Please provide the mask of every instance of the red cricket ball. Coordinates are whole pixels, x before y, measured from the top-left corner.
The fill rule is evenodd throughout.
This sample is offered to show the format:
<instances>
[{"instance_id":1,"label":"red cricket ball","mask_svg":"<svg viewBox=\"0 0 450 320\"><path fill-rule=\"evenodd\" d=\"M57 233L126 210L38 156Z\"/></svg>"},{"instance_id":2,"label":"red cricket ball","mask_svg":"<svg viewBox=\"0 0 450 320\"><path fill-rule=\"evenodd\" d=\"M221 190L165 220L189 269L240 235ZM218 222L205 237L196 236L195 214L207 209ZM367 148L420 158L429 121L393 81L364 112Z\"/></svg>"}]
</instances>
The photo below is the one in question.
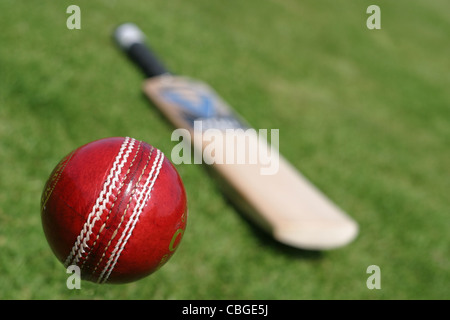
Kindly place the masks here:
<instances>
[{"instance_id":1,"label":"red cricket ball","mask_svg":"<svg viewBox=\"0 0 450 320\"><path fill-rule=\"evenodd\" d=\"M65 266L76 265L80 267L82 279L100 283L122 283L134 281L151 274L163 265L174 253L185 231L187 216L186 196L182 181L177 171L161 151L144 142L129 138L116 137L98 140L87 144L75 150L62 159L53 171L45 186L41 200L41 215L43 227L46 237L55 255Z\"/></svg>"}]
</instances>

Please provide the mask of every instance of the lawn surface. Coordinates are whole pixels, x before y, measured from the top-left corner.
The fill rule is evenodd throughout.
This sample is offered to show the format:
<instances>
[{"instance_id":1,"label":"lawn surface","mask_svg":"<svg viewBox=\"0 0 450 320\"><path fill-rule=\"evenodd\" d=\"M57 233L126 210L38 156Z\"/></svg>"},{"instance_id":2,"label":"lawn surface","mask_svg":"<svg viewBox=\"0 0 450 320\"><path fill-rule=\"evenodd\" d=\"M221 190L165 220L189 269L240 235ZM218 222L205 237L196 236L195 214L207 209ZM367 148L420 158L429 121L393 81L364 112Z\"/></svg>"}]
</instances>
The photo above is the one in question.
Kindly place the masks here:
<instances>
[{"instance_id":1,"label":"lawn surface","mask_svg":"<svg viewBox=\"0 0 450 320\"><path fill-rule=\"evenodd\" d=\"M450 299L449 227L450 199L450 35L449 2L444 0L418 1L251 0L139 1L23 1L1 0L0 5L0 221L0 299ZM130 136L153 144L169 155L175 143L169 140L173 129L141 94L142 75L113 44L110 34L116 25L128 21L135 22L146 32L153 47L172 71L208 81L255 128L280 129L280 151L302 172L360 224L360 234L354 242L344 248L323 252L300 251L277 244L248 224L226 200L203 168L197 165L181 165L177 167L187 189L190 216L184 239L172 259L160 270L148 278L126 285L97 285L83 281L81 290L68 290L65 283L68 275L50 250L41 227L39 202L44 184L54 166L71 150L90 141L109 136ZM68 30L66 7L75 3L81 7L81 30ZM368 30L366 7L377 3L381 9L381 30ZM368 290L366 269L372 265L380 266L381 289Z\"/></svg>"}]
</instances>

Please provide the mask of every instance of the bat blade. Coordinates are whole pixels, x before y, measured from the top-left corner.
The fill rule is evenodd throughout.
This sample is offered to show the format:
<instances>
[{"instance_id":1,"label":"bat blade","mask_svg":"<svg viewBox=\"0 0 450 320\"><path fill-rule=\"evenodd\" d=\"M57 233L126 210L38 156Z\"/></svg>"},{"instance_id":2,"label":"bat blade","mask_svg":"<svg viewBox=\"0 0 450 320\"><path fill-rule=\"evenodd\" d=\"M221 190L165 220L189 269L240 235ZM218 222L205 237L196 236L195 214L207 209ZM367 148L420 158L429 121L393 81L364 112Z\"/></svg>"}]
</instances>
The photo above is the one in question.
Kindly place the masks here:
<instances>
[{"instance_id":1,"label":"bat blade","mask_svg":"<svg viewBox=\"0 0 450 320\"><path fill-rule=\"evenodd\" d=\"M116 29L116 40L128 54L141 68L147 77L143 85L143 91L152 102L176 128L186 129L190 136L195 150L211 166L228 197L254 222L279 242L302 249L319 250L331 249L343 246L354 240L358 233L358 224L348 215L337 206L309 181L268 143L257 134L213 89L203 82L184 77L170 74L149 49L145 46L143 34L133 24L125 24ZM231 161L213 161L219 159L230 159L226 155L241 153L250 156L254 149L249 150L249 146L258 146L258 151L277 159L277 170L271 174L262 174L268 165L259 158L253 162L238 163ZM207 159L207 150L211 150L211 139L204 138L210 129L222 133L223 140L221 144L214 145L214 159ZM244 146L244 150L235 146L236 139L248 142ZM231 133L233 138L227 139ZM127 35L125 41L123 33Z\"/></svg>"}]
</instances>

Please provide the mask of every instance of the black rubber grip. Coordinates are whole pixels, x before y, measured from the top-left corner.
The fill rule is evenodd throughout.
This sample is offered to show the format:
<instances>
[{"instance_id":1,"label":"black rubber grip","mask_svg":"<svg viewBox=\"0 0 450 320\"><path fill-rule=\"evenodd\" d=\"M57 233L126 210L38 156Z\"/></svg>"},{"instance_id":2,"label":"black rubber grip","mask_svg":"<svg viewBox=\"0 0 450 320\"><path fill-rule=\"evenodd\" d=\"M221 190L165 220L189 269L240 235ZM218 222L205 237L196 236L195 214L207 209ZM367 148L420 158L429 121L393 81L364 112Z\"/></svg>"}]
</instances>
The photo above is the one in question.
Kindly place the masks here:
<instances>
[{"instance_id":1,"label":"black rubber grip","mask_svg":"<svg viewBox=\"0 0 450 320\"><path fill-rule=\"evenodd\" d=\"M153 77L169 73L169 72L166 68L162 63L146 45L142 43L134 43L128 48L127 53L130 58L133 62L137 64L147 77Z\"/></svg>"}]
</instances>

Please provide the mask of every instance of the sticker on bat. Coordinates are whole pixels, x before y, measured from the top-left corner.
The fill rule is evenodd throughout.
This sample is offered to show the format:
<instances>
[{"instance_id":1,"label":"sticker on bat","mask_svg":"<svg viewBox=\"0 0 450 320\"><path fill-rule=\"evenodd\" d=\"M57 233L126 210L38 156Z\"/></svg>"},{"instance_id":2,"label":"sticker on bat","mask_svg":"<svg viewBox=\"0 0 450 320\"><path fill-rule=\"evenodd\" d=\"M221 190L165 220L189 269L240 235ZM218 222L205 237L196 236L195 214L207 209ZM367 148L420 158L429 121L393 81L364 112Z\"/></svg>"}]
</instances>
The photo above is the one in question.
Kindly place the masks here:
<instances>
[{"instance_id":1,"label":"sticker on bat","mask_svg":"<svg viewBox=\"0 0 450 320\"><path fill-rule=\"evenodd\" d=\"M162 97L169 102L176 104L181 107L184 112L193 117L198 118L207 118L214 117L217 113L214 103L215 98L209 94L205 92L198 91L191 88L185 87L166 87L161 93Z\"/></svg>"}]
</instances>

